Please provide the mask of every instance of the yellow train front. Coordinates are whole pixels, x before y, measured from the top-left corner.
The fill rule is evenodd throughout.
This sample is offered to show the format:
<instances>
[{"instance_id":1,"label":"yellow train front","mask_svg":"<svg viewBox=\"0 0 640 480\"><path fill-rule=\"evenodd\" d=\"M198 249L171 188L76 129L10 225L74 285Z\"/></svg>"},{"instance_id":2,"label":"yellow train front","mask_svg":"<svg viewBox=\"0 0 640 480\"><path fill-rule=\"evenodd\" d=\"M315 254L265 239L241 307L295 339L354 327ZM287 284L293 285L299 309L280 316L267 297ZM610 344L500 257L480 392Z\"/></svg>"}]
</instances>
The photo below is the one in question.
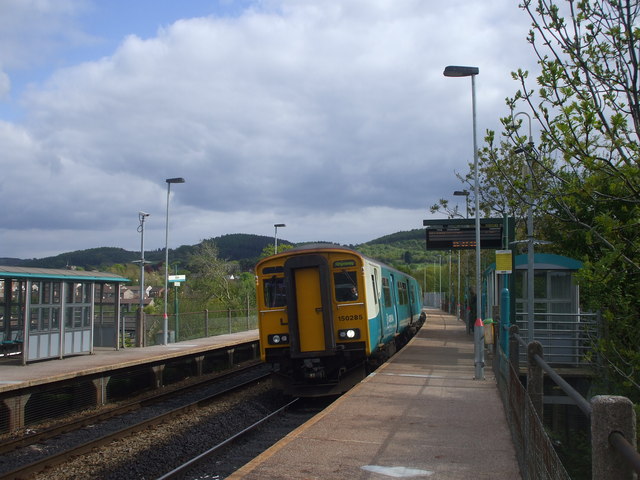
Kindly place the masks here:
<instances>
[{"instance_id":1,"label":"yellow train front","mask_svg":"<svg viewBox=\"0 0 640 480\"><path fill-rule=\"evenodd\" d=\"M418 284L412 277L366 257L353 250L338 246L309 246L290 250L261 260L256 267L261 359L271 364L285 391L293 395L314 396L342 393L358 382L372 369L387 359L413 335L424 321L421 305L421 292Z\"/></svg>"}]
</instances>

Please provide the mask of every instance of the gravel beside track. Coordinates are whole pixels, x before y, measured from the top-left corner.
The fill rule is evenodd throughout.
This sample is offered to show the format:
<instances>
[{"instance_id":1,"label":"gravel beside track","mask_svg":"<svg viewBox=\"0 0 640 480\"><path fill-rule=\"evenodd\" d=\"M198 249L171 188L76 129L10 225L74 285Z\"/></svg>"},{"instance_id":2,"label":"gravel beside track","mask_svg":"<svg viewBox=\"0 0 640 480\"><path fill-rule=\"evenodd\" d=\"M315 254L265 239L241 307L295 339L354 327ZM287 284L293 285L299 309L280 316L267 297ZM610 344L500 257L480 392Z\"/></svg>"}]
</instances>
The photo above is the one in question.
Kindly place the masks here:
<instances>
[{"instance_id":1,"label":"gravel beside track","mask_svg":"<svg viewBox=\"0 0 640 480\"><path fill-rule=\"evenodd\" d=\"M77 480L90 478L94 479L115 480L153 479L158 477L232 434L254 422L282 404L282 396L272 389L269 380L240 394L226 397L221 401L190 414L182 415L167 423L124 439L116 441L105 447L34 477L35 480Z\"/></svg>"},{"instance_id":2,"label":"gravel beside track","mask_svg":"<svg viewBox=\"0 0 640 480\"><path fill-rule=\"evenodd\" d=\"M109 448L102 448L71 461L59 468L53 468L34 478L51 480L58 479L156 478L171 468L165 465L178 465L183 458L192 457L194 448L208 437L213 438L225 428L232 428L244 418L256 418L282 405L281 394L272 390L270 380L265 380L239 394L225 395L222 400L200 410L177 416L173 421L134 435L127 439L113 442ZM68 449L94 438L102 436L144 419L156 416L161 412L171 410L181 404L192 402L211 395L213 391L226 389L231 382L237 383L237 379L230 379L158 404L59 436L55 438L8 453L0 457L0 476L20 466L56 452ZM242 404L243 415L231 415L227 412L236 404ZM209 447L215 439L208 442Z\"/></svg>"},{"instance_id":3,"label":"gravel beside track","mask_svg":"<svg viewBox=\"0 0 640 480\"><path fill-rule=\"evenodd\" d=\"M183 478L187 480L216 480L225 478L250 461L283 438L289 433L312 418L316 414L330 403L324 399L319 401L312 401L311 405L306 400L301 400L302 406L298 405L276 416L253 431L248 435L228 445L188 472Z\"/></svg>"}]
</instances>

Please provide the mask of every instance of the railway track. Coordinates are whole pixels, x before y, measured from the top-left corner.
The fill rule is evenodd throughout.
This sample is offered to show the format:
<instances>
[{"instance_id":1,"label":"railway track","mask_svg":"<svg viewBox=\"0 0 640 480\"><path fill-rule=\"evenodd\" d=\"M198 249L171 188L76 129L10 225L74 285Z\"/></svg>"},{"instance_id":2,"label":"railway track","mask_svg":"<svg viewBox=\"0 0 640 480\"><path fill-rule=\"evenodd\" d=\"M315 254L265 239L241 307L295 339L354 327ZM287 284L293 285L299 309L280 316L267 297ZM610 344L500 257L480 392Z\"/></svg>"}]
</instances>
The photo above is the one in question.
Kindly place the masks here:
<instances>
[{"instance_id":1,"label":"railway track","mask_svg":"<svg viewBox=\"0 0 640 480\"><path fill-rule=\"evenodd\" d=\"M224 448L231 446L236 442L254 433L261 427L271 420L276 416L280 415L299 401L299 398L295 398L290 402L275 411L270 413L256 422L221 442L180 465L169 472L161 476L156 480L171 480L179 478L188 478L188 473L196 468L209 461L214 455L218 453ZM217 474L214 478L218 477Z\"/></svg>"},{"instance_id":2,"label":"railway track","mask_svg":"<svg viewBox=\"0 0 640 480\"><path fill-rule=\"evenodd\" d=\"M262 361L252 361L243 364L239 367L233 370L197 378L183 384L163 388L146 395L139 395L135 398L109 407L104 408L97 412L84 413L69 420L57 421L51 426L43 428L36 426L30 429L30 433L23 434L12 438L6 438L0 442L0 455L30 445L36 444L65 433L74 431L87 426L96 424L125 413L135 411L150 405L161 402L176 396L249 371L262 365Z\"/></svg>"},{"instance_id":3,"label":"railway track","mask_svg":"<svg viewBox=\"0 0 640 480\"><path fill-rule=\"evenodd\" d=\"M0 463L0 479L21 479L31 478L39 472L54 467L119 439L127 437L208 405L225 395L261 381L269 376L268 370L259 364L253 364L240 370L188 386L178 391L165 392L150 398L127 403L109 411L54 427L23 438L5 442L0 447L5 454ZM56 448L47 444L66 443L59 440L68 432L79 439L67 448ZM107 428L93 428L97 425L103 426L110 422L116 424ZM207 383L213 391L200 393ZM19 464L16 468L6 469L6 465L13 463ZM20 457L31 460L35 456L39 457L33 461L20 461ZM90 433L96 430L102 431L95 436ZM153 412L142 413L146 410L153 410ZM221 382L226 384L219 388ZM121 422L125 426L117 426Z\"/></svg>"}]
</instances>

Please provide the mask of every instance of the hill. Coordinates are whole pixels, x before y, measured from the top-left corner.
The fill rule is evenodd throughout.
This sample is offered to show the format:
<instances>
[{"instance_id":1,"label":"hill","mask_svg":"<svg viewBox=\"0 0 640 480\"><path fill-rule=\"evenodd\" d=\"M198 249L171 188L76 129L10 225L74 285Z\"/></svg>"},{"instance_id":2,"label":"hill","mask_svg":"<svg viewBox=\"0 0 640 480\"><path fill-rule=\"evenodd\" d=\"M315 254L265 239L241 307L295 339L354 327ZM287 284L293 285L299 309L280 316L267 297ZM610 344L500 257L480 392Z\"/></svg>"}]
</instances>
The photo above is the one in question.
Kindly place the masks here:
<instances>
[{"instance_id":1,"label":"hill","mask_svg":"<svg viewBox=\"0 0 640 480\"><path fill-rule=\"evenodd\" d=\"M140 252L111 247L100 247L64 253L56 256L37 259L0 258L0 265L11 266L54 268L67 268L72 266L88 270L105 270L115 264L124 264L133 263L140 259ZM363 253L393 266L408 266L426 263L434 254L425 252L424 229L416 229L409 231L399 232L378 238L363 244L352 246ZM205 240L214 242L222 259L238 262L243 271L250 271L258 260L264 248L273 243L273 237L249 234L229 234ZM170 251L171 262L186 263L189 257L195 253L198 245L184 245ZM163 264L165 256L164 248L145 252L145 260L153 264ZM283 239L279 239L280 244L294 245Z\"/></svg>"}]
</instances>

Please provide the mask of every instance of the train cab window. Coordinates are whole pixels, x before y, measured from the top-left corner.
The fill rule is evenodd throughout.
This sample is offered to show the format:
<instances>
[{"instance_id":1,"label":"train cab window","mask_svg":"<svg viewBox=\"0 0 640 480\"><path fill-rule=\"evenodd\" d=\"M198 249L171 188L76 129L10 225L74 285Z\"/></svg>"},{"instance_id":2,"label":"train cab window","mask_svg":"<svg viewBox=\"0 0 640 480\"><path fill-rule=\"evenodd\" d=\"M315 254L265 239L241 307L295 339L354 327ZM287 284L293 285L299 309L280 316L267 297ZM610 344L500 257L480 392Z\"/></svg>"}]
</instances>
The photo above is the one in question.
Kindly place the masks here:
<instances>
[{"instance_id":1,"label":"train cab window","mask_svg":"<svg viewBox=\"0 0 640 480\"><path fill-rule=\"evenodd\" d=\"M334 275L335 297L337 302L346 302L358 300L359 296L357 284L357 276L355 271L344 271L342 272L335 272Z\"/></svg>"},{"instance_id":2,"label":"train cab window","mask_svg":"<svg viewBox=\"0 0 640 480\"><path fill-rule=\"evenodd\" d=\"M286 305L286 289L283 277L272 277L264 280L264 296L266 307L282 307Z\"/></svg>"}]
</instances>

